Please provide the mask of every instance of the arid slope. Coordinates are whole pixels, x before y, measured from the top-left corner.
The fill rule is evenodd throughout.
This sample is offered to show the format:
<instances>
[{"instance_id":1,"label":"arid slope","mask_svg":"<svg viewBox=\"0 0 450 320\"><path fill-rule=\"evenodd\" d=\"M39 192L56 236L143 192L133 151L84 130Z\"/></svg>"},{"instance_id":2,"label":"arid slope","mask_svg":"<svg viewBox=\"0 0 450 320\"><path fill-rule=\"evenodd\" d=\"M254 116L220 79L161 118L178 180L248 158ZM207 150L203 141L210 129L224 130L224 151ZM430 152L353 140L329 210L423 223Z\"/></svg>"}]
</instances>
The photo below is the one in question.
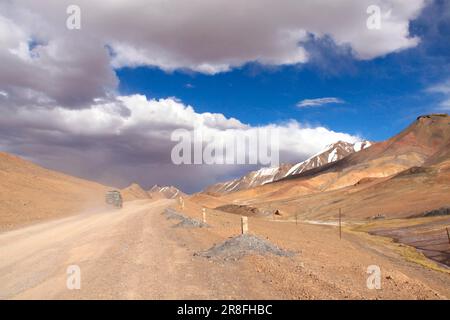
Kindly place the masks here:
<instances>
[{"instance_id":1,"label":"arid slope","mask_svg":"<svg viewBox=\"0 0 450 320\"><path fill-rule=\"evenodd\" d=\"M40 221L99 208L103 206L104 194L108 187L95 183L46 169L16 156L5 153L0 153L0 231Z\"/></svg>"},{"instance_id":2,"label":"arid slope","mask_svg":"<svg viewBox=\"0 0 450 320\"><path fill-rule=\"evenodd\" d=\"M299 214L306 218L319 218L334 217L340 207L349 216L356 219L366 218L376 215L383 215L389 217L404 217L450 204L450 117L446 115L431 115L420 117L405 130L387 141L377 143L366 149L348 156L338 161L274 183L234 193L218 198L222 202L253 205L263 207L267 206L278 207L289 215Z\"/></svg>"}]
</instances>

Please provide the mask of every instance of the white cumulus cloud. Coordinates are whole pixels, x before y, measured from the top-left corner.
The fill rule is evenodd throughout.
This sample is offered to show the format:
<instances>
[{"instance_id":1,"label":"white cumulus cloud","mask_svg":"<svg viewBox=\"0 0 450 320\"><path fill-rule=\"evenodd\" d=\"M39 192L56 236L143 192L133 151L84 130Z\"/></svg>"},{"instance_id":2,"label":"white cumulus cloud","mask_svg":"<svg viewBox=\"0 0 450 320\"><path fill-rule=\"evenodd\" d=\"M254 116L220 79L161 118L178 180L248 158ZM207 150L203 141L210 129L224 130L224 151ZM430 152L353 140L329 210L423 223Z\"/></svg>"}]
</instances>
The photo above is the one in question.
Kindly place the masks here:
<instances>
[{"instance_id":1,"label":"white cumulus cloud","mask_svg":"<svg viewBox=\"0 0 450 320\"><path fill-rule=\"evenodd\" d=\"M138 181L147 187L155 183L179 185L191 191L200 189L209 183L214 183L223 177L237 174L243 170L243 166L225 165L177 166L172 163L171 152L176 143L170 140L172 131L182 128L191 131L201 129L212 141L226 140L261 129L276 129L279 133L280 161L285 162L296 162L304 159L319 151L329 144L339 140L354 142L360 138L345 133L335 132L324 127L313 127L294 121L255 127L217 113L197 113L193 107L172 98L156 100L147 98L142 95L131 95L93 104L88 108L77 110L58 107L37 109L32 107L10 108L0 119L0 149L38 160L42 164L73 174L110 183L125 185L132 181Z\"/></svg>"},{"instance_id":2,"label":"white cumulus cloud","mask_svg":"<svg viewBox=\"0 0 450 320\"><path fill-rule=\"evenodd\" d=\"M51 101L73 108L99 97L104 97L117 89L118 82L113 68L143 66L153 66L168 71L183 69L209 74L228 71L249 62L258 62L265 65L291 65L308 62L310 53L303 47L310 37L331 39L339 46L349 47L356 59L370 59L415 46L420 40L409 35L409 22L419 14L427 0L336 0L331 3L327 0L306 1L290 0L248 0L244 2L239 0L173 0L169 1L151 0L79 0L75 3L81 8L81 30L70 30L66 28L67 8L73 2L66 0L16 0L0 2L0 89L9 91L13 100L29 103L39 96L40 102ZM382 13L380 30L370 30L366 27L367 9L371 5L379 5Z\"/></svg>"},{"instance_id":3,"label":"white cumulus cloud","mask_svg":"<svg viewBox=\"0 0 450 320\"><path fill-rule=\"evenodd\" d=\"M443 82L433 85L426 89L427 92L440 95L442 99L439 105L442 110L446 111L450 111L450 79Z\"/></svg>"}]
</instances>

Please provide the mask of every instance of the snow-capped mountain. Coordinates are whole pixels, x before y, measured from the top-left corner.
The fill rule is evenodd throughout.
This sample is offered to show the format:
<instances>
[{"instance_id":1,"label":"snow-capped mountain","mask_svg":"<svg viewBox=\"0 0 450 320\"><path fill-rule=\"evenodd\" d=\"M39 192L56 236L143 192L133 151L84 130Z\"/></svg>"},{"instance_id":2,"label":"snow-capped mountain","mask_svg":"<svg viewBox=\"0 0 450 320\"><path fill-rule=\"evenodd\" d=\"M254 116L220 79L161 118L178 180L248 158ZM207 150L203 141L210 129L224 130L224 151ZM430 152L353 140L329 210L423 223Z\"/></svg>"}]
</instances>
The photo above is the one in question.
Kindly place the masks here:
<instances>
[{"instance_id":1,"label":"snow-capped mountain","mask_svg":"<svg viewBox=\"0 0 450 320\"><path fill-rule=\"evenodd\" d=\"M250 188L265 184L279 179L285 176L285 175L292 165L288 164L285 164L278 167L268 168L262 168L258 170L249 173L243 177L222 183L220 183L207 187L204 191L206 192L223 194Z\"/></svg>"},{"instance_id":2,"label":"snow-capped mountain","mask_svg":"<svg viewBox=\"0 0 450 320\"><path fill-rule=\"evenodd\" d=\"M171 186L166 186L162 187L157 185L154 185L151 189L146 192L153 198L161 198L174 199L178 197L179 196L184 196L185 194L175 187Z\"/></svg>"},{"instance_id":3,"label":"snow-capped mountain","mask_svg":"<svg viewBox=\"0 0 450 320\"><path fill-rule=\"evenodd\" d=\"M334 162L343 158L348 155L362 150L371 146L371 142L367 141L361 141L354 143L354 144L342 141L339 141L328 146L322 151L306 160L296 164L291 167L284 177L301 173L308 170L319 167L326 164Z\"/></svg>"},{"instance_id":4,"label":"snow-capped mountain","mask_svg":"<svg viewBox=\"0 0 450 320\"><path fill-rule=\"evenodd\" d=\"M254 187L279 180L288 176L297 174L341 159L348 155L359 151L369 147L372 144L368 141L360 141L353 144L343 141L339 141L328 146L322 151L306 160L296 164L284 164L278 167L268 168L263 168L251 172L240 178L210 186L204 190L204 192L220 194L224 194Z\"/></svg>"}]
</instances>

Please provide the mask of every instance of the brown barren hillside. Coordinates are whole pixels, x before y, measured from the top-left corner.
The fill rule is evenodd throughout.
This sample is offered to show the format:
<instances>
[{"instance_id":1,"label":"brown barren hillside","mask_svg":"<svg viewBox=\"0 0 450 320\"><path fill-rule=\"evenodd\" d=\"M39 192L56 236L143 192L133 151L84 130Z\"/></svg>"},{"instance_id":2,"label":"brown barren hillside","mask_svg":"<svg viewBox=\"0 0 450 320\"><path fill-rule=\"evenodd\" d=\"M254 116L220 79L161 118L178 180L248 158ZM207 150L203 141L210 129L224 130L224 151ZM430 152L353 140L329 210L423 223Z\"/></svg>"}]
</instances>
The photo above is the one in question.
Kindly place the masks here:
<instances>
[{"instance_id":1,"label":"brown barren hillside","mask_svg":"<svg viewBox=\"0 0 450 320\"><path fill-rule=\"evenodd\" d=\"M138 184L137 183L133 183L128 187L122 190L121 191L122 196L124 201L129 201L138 200L149 199L151 198L149 194Z\"/></svg>"},{"instance_id":2,"label":"brown barren hillside","mask_svg":"<svg viewBox=\"0 0 450 320\"><path fill-rule=\"evenodd\" d=\"M421 166L426 162L439 156L441 160L449 155L448 150L450 139L450 117L445 114L419 116L417 120L406 129L397 135L383 142L377 143L368 148L356 153L350 155L334 163L311 170L299 175L287 178L296 179L304 177L310 179L317 176L332 175L336 175L332 182L322 185L323 188L330 189L351 185L359 181L363 176L378 177L383 177L391 175L414 166Z\"/></svg>"},{"instance_id":3,"label":"brown barren hillside","mask_svg":"<svg viewBox=\"0 0 450 320\"><path fill-rule=\"evenodd\" d=\"M404 218L419 215L424 212L443 207L450 206L450 169L439 165L432 167L413 167L391 177L374 179L364 179L354 185L340 189L322 192L301 196L297 196L264 202L260 202L260 207L269 205L279 208L289 216L298 215L304 219L311 220L337 220L339 208L345 215L346 219L357 220L364 220L377 217L390 218Z\"/></svg>"},{"instance_id":4,"label":"brown barren hillside","mask_svg":"<svg viewBox=\"0 0 450 320\"><path fill-rule=\"evenodd\" d=\"M223 204L215 209L229 212L233 208L237 208L233 214L243 214L237 209L247 206L260 212L279 212L277 216L268 216L262 219L272 219L285 222L301 221L316 224L338 225L340 211L343 224L352 230L358 225L358 230L386 237L416 248L418 252L439 263L449 265L450 253L446 231L450 226L450 117L446 115L421 116L411 125L401 133L384 142L377 143L366 149L348 156L343 159L283 180L246 190L240 191L216 198L215 203L228 202L227 210L222 210ZM425 264L420 255L406 258ZM207 200L197 197L201 204L207 204Z\"/></svg>"},{"instance_id":5,"label":"brown barren hillside","mask_svg":"<svg viewBox=\"0 0 450 320\"><path fill-rule=\"evenodd\" d=\"M432 188L436 188L438 203L433 202L434 196L430 195L427 201L414 206L416 211L429 206L424 203L436 204L448 201L448 196L445 192L449 180L445 170L448 166L450 151L450 117L446 115L430 115L420 117L411 125L401 133L384 142L377 143L368 148L352 154L338 161L287 178L282 180L252 189L236 192L220 198L226 202L249 203L263 203L273 201L289 201L303 197L307 199L313 199L316 193L321 208L328 209L322 199L333 201L337 200L332 198L335 194L337 198L347 197L349 192L361 194L361 199L355 198L346 200L360 206L362 200L376 199L377 190L383 191L391 187L395 189L391 194L384 192L380 198L399 197L401 193L409 190L413 199L422 199L418 192L425 192L425 187L421 182L424 178ZM408 169L423 166L430 169L421 175L406 175ZM405 172L406 177L396 180L392 178L401 172ZM408 210L399 208L402 212ZM384 183L375 187L378 183ZM387 182L390 178L394 180Z\"/></svg>"},{"instance_id":6,"label":"brown barren hillside","mask_svg":"<svg viewBox=\"0 0 450 320\"><path fill-rule=\"evenodd\" d=\"M0 153L0 229L5 230L40 221L95 209L102 207L104 202L104 194L108 187L99 184L46 169L16 156L5 153Z\"/></svg>"},{"instance_id":7,"label":"brown barren hillside","mask_svg":"<svg viewBox=\"0 0 450 320\"><path fill-rule=\"evenodd\" d=\"M325 149L305 160L296 164L282 164L281 166L269 168L262 168L256 171L250 172L244 176L230 181L218 183L208 187L204 191L205 193L221 195L244 190L267 184L271 182L275 182L287 177L299 174L308 170L332 163L360 150L370 147L372 143L365 140L354 143L351 143L343 141L339 141L329 145Z\"/></svg>"}]
</instances>

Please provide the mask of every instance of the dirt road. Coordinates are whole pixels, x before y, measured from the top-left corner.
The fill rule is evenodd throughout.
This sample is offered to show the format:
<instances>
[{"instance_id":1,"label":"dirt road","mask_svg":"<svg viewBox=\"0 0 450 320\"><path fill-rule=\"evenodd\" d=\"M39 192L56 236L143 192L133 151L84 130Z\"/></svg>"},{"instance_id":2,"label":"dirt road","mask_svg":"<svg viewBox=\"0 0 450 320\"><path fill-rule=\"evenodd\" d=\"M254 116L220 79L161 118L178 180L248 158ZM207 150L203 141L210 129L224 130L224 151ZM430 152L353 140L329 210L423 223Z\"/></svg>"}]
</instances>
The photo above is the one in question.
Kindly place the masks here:
<instances>
[{"instance_id":1,"label":"dirt road","mask_svg":"<svg viewBox=\"0 0 450 320\"><path fill-rule=\"evenodd\" d=\"M130 299L139 298L152 299L189 298L194 299L243 297L247 295L254 296L245 289L239 291L231 285L224 285L232 276L233 268L211 267L209 262L202 259L195 259L191 251L185 249L185 245L173 238L171 225L160 213L173 201L161 200L156 202L142 201L127 203L123 210L81 215L36 225L22 229L0 234L0 299L7 299ZM72 265L79 266L81 274L81 290L69 290L66 284L68 277L67 268ZM245 279L240 285L245 286ZM204 272L207 267L209 272Z\"/></svg>"},{"instance_id":2,"label":"dirt road","mask_svg":"<svg viewBox=\"0 0 450 320\"><path fill-rule=\"evenodd\" d=\"M405 261L403 257L381 245L351 234L346 234L338 242L333 227L304 224L297 226L293 223L275 223L254 218L250 221L252 232L284 248L296 253L293 257L261 256L251 256L235 261L214 261L195 254L240 233L240 217L230 214L208 211L208 228L173 228L177 221L169 220L161 214L168 206L175 205L173 200L143 200L126 203L124 209L72 216L0 234L0 299L324 299L445 299L449 296L450 278L447 274L430 270L414 263ZM366 286L366 267L372 264L379 265L383 269L382 290L369 290ZM79 266L81 288L70 290L67 286L68 266ZM188 202L184 214L199 219L201 208Z\"/></svg>"}]
</instances>

